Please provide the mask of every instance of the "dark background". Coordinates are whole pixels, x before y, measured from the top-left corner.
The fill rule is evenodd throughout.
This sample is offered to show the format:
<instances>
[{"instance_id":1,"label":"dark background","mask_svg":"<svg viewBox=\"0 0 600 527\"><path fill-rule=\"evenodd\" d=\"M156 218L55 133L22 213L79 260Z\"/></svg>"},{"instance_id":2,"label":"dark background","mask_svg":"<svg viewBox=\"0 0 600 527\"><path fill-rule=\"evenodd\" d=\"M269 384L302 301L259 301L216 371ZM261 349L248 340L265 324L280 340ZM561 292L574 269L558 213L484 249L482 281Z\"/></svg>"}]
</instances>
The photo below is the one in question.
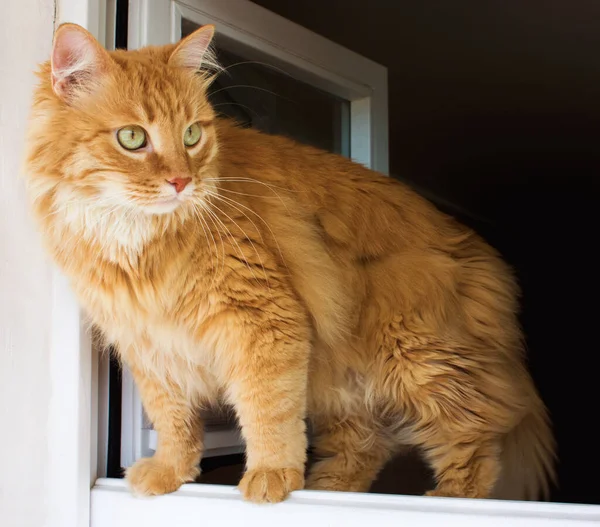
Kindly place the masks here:
<instances>
[{"instance_id":1,"label":"dark background","mask_svg":"<svg viewBox=\"0 0 600 527\"><path fill-rule=\"evenodd\" d=\"M559 488L552 495L555 501L600 503L600 459L597 423L599 394L597 376L598 329L596 240L600 129L600 3L596 0L307 0L301 1L255 0L255 2L389 68L390 172L462 208L461 219L481 232L515 266L524 291L522 320L528 341L530 368L540 391L551 412L559 447Z\"/></svg>"}]
</instances>

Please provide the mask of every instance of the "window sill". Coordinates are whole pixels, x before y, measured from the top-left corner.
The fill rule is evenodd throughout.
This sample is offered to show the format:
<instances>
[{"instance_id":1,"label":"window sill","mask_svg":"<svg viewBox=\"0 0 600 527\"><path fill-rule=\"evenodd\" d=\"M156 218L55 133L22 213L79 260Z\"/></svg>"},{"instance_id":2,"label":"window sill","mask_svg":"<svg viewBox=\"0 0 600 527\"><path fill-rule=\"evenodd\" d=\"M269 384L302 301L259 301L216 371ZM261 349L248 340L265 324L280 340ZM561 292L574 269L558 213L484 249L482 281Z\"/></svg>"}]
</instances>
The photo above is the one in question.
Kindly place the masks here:
<instances>
[{"instance_id":1,"label":"window sill","mask_svg":"<svg viewBox=\"0 0 600 527\"><path fill-rule=\"evenodd\" d=\"M491 500L476 500L308 491L296 491L285 503L274 505L257 505L244 502L237 490L231 486L188 484L175 493L157 498L137 498L131 495L123 480L111 479L98 479L91 492L91 527L129 527L134 524L148 527L170 525L189 527L218 522L223 525L285 525L289 527L301 526L342 525L349 527L400 525L476 527L495 526L528 527L549 526L574 527L597 526L600 522L600 506L527 502L503 502Z\"/></svg>"}]
</instances>

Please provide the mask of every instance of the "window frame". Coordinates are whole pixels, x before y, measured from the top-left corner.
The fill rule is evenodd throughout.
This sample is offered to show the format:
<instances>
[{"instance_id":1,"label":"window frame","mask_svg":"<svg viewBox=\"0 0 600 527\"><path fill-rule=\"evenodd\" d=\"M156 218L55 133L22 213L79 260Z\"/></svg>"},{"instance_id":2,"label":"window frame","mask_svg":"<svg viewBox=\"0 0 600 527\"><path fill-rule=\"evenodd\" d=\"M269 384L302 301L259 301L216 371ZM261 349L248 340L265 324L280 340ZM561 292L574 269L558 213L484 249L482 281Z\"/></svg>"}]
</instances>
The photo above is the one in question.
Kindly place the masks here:
<instances>
[{"instance_id":1,"label":"window frame","mask_svg":"<svg viewBox=\"0 0 600 527\"><path fill-rule=\"evenodd\" d=\"M283 525L287 527L324 526L362 527L371 525L396 527L400 525L427 527L498 527L508 525L512 527L578 527L597 526L600 519L600 507L591 505L567 505L548 503L466 499L312 491L306 490L296 491L285 502L274 505L256 505L245 502L235 487L217 485L187 484L175 493L157 498L140 499L133 497L122 480L102 480L97 481L92 493L92 527L129 527L134 524L149 527L172 525L179 527L195 527L199 524L236 525L263 527L267 525Z\"/></svg>"},{"instance_id":2,"label":"window frame","mask_svg":"<svg viewBox=\"0 0 600 527\"><path fill-rule=\"evenodd\" d=\"M247 0L143 0L129 0L128 49L134 49L148 45L162 45L180 40L181 34L181 18L187 18L199 24L214 23L217 27L217 38L227 42L227 48L256 60L267 58L273 66L279 67L316 87L350 101L351 111L350 119L351 133L350 158L384 174L388 174L388 97L386 68Z\"/></svg>"}]
</instances>

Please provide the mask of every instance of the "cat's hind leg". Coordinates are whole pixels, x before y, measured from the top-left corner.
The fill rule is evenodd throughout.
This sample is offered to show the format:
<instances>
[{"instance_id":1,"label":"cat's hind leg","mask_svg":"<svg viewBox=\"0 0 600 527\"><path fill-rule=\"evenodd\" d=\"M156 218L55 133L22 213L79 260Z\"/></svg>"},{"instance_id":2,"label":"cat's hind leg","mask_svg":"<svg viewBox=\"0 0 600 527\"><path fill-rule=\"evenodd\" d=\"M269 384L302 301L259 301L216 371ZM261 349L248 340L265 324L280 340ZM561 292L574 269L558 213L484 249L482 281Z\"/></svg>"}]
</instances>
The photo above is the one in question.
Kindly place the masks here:
<instances>
[{"instance_id":1,"label":"cat's hind leg","mask_svg":"<svg viewBox=\"0 0 600 527\"><path fill-rule=\"evenodd\" d=\"M389 440L375 425L369 417L353 416L340 420L328 419L323 422L314 422L314 429L315 435L313 443L318 460L311 469L307 479L306 488L314 490L323 490L357 492L367 492L377 475L394 453L393 446Z\"/></svg>"},{"instance_id":2,"label":"cat's hind leg","mask_svg":"<svg viewBox=\"0 0 600 527\"><path fill-rule=\"evenodd\" d=\"M410 430L411 443L421 449L434 472L437 485L430 495L476 498L490 497L501 472L501 447L503 438L526 415L528 402L522 368L517 362L513 363L498 351L481 346L476 342L460 342L448 336L439 336L421 331L422 327L407 324L399 317L383 331L378 357L376 389L380 397L385 397Z\"/></svg>"},{"instance_id":3,"label":"cat's hind leg","mask_svg":"<svg viewBox=\"0 0 600 527\"><path fill-rule=\"evenodd\" d=\"M425 456L433 470L437 483L436 488L428 492L427 495L434 496L474 498L489 498L499 477L501 468L500 461L500 438L468 434L445 437L442 433L436 438L432 438L424 444Z\"/></svg>"}]
</instances>

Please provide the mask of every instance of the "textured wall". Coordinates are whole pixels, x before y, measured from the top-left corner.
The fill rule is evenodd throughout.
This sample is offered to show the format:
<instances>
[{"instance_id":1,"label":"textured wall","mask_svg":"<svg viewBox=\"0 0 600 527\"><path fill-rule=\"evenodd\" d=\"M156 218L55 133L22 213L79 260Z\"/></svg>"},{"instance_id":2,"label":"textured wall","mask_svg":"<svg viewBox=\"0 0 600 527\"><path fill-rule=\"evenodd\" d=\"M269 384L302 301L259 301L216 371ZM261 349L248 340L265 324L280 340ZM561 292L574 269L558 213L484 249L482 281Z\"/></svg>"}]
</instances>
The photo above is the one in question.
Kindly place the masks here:
<instances>
[{"instance_id":1,"label":"textured wall","mask_svg":"<svg viewBox=\"0 0 600 527\"><path fill-rule=\"evenodd\" d=\"M33 71L37 63L48 58L51 46L54 14L54 0L14 0L2 3L0 22L0 431L0 523L8 527L41 527L44 523L48 511L47 462L48 403L51 396L49 374L51 291L51 269L44 257L37 234L28 216L23 181L20 175L21 154L34 77Z\"/></svg>"}]
</instances>

